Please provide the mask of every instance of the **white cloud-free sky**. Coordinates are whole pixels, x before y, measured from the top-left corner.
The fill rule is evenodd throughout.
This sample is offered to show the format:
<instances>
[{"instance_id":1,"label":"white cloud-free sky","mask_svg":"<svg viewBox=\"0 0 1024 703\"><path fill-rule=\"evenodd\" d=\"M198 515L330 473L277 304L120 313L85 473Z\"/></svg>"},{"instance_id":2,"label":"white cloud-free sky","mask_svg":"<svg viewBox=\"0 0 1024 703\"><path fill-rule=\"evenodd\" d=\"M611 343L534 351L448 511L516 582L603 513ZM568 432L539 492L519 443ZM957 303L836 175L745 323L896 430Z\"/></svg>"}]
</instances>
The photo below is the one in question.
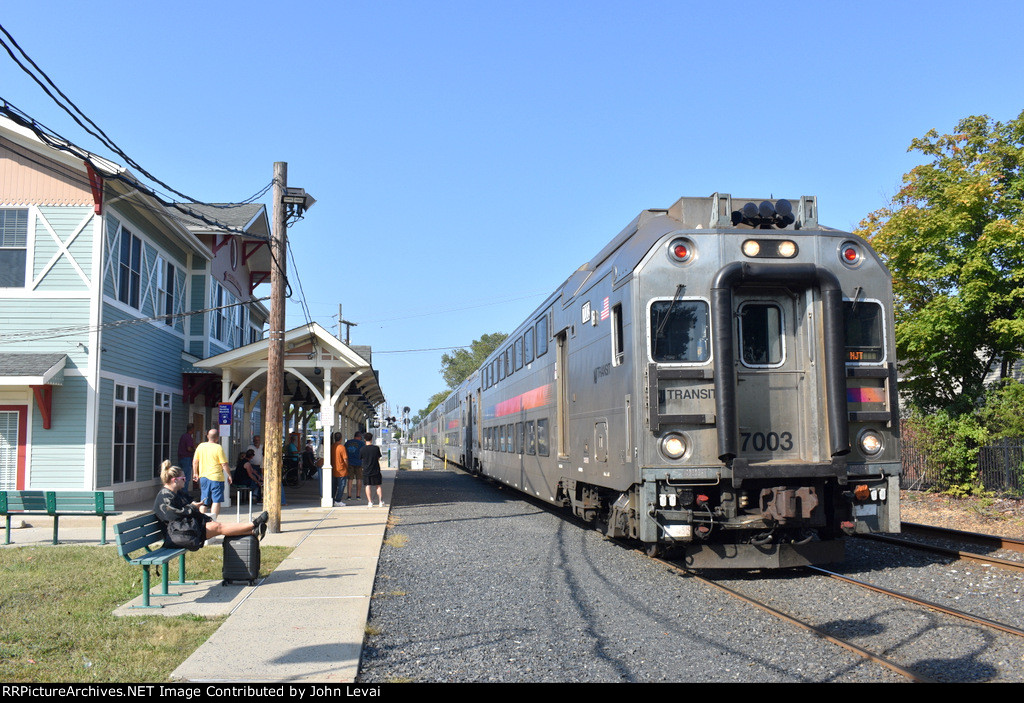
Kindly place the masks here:
<instances>
[{"instance_id":1,"label":"white cloud-free sky","mask_svg":"<svg viewBox=\"0 0 1024 703\"><path fill-rule=\"evenodd\" d=\"M1024 111L1024 72L1019 48L1024 4L1018 1L750 2L399 0L274 3L258 0L150 2L41 0L5 4L0 23L79 107L144 168L182 192L209 202L241 201L271 182L274 161L288 162L289 185L306 188L317 205L288 232L296 274L313 320L334 331L339 303L353 327L352 343L370 345L392 413L407 405L415 412L445 385L439 373L441 351L404 351L465 346L486 332L510 332L550 292L642 210L720 191L744 198L818 196L820 222L847 231L896 192L903 174L921 160L906 147L930 129L950 133L961 118L981 113L1004 122ZM109 156L4 54L0 56L0 97L84 148ZM306 321L298 302L288 301L288 327Z\"/></svg>"}]
</instances>

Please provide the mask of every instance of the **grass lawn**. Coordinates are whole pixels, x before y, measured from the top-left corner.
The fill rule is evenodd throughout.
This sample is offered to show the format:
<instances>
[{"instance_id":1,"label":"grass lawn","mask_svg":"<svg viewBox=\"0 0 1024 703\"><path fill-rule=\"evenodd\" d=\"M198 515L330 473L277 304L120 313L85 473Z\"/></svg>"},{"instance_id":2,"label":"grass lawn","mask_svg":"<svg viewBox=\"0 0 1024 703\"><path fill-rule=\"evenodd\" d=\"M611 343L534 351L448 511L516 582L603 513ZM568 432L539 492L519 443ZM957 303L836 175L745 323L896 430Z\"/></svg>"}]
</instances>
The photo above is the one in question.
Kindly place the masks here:
<instances>
[{"instance_id":1,"label":"grass lawn","mask_svg":"<svg viewBox=\"0 0 1024 703\"><path fill-rule=\"evenodd\" d=\"M112 611L141 594L142 569L119 558L115 547L42 545L0 549L0 682L166 682L171 672L216 631L225 618L143 616L115 617ZM221 579L222 551L218 546L186 554L186 578L192 580ZM261 575L269 574L293 549L289 547L262 547ZM177 577L177 560L171 563L172 580ZM160 580L153 571L152 586L158 591Z\"/></svg>"}]
</instances>

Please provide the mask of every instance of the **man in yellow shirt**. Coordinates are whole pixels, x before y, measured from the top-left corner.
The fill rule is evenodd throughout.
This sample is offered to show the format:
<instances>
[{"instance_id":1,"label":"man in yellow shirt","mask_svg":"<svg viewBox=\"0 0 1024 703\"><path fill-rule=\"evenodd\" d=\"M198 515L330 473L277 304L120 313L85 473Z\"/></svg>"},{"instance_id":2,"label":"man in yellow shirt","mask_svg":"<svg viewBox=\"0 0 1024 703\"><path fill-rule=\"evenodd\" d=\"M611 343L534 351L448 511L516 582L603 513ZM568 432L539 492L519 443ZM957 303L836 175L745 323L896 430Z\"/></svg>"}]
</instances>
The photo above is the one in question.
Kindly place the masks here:
<instances>
[{"instance_id":1,"label":"man in yellow shirt","mask_svg":"<svg viewBox=\"0 0 1024 703\"><path fill-rule=\"evenodd\" d=\"M224 480L231 484L231 476L226 456L219 442L219 430L214 428L209 430L206 441L196 447L193 460L193 478L197 477L200 485L200 511L205 514L209 509L214 521L219 517L220 506L224 499Z\"/></svg>"}]
</instances>

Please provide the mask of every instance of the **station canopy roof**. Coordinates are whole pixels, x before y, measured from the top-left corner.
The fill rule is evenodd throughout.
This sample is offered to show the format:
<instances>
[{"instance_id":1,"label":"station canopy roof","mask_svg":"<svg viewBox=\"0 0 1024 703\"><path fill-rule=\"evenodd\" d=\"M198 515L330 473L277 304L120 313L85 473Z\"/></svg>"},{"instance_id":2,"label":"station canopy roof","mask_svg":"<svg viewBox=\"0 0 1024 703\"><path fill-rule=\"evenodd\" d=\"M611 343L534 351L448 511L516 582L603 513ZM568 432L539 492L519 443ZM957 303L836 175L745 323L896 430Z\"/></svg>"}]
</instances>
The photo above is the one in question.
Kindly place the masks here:
<instances>
[{"instance_id":1,"label":"station canopy roof","mask_svg":"<svg viewBox=\"0 0 1024 703\"><path fill-rule=\"evenodd\" d=\"M315 402L318 407L325 392L330 393L335 410L341 410L342 401L347 400L361 410L367 418L375 415L375 407L385 402L376 371L372 368L368 347L350 347L316 323L312 323L284 332L284 396L293 399L300 390L307 402ZM244 391L265 391L267 380L269 340L264 339L215 356L192 362L197 369L209 369L232 383L231 398L232 403Z\"/></svg>"}]
</instances>

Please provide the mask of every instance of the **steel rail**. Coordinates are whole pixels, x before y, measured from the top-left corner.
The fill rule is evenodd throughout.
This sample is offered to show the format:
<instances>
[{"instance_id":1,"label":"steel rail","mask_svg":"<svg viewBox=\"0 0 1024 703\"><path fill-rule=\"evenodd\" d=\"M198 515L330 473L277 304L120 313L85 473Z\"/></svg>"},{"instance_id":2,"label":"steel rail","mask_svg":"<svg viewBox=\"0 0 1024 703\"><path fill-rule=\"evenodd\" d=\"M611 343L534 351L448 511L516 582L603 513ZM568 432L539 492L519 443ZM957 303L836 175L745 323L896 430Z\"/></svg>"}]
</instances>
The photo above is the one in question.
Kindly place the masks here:
<instances>
[{"instance_id":1,"label":"steel rail","mask_svg":"<svg viewBox=\"0 0 1024 703\"><path fill-rule=\"evenodd\" d=\"M970 552L941 547L887 535L873 534L858 535L865 538L898 546L927 551L945 556L955 557L959 559L997 567L1009 570L1024 571L1024 562L1015 561L985 556Z\"/></svg>"},{"instance_id":2,"label":"steel rail","mask_svg":"<svg viewBox=\"0 0 1024 703\"><path fill-rule=\"evenodd\" d=\"M936 681L923 676L850 642L829 634L811 624L776 609L766 604L674 564L661 559L652 559L671 569L722 591L742 601L752 605L782 620L804 629L829 642L854 653L863 658L874 662L917 683L936 683Z\"/></svg>"},{"instance_id":3,"label":"steel rail","mask_svg":"<svg viewBox=\"0 0 1024 703\"><path fill-rule=\"evenodd\" d=\"M807 565L805 568L821 573L835 579L855 585L918 605L1014 635L1024 637L1024 630L979 616L974 615L929 601L897 592L829 571L820 567Z\"/></svg>"},{"instance_id":4,"label":"steel rail","mask_svg":"<svg viewBox=\"0 0 1024 703\"><path fill-rule=\"evenodd\" d=\"M1020 539L958 530L909 522L901 522L901 532L926 536L937 536L979 544L985 546L992 546L1009 551L1024 552L1024 540Z\"/></svg>"}]
</instances>

